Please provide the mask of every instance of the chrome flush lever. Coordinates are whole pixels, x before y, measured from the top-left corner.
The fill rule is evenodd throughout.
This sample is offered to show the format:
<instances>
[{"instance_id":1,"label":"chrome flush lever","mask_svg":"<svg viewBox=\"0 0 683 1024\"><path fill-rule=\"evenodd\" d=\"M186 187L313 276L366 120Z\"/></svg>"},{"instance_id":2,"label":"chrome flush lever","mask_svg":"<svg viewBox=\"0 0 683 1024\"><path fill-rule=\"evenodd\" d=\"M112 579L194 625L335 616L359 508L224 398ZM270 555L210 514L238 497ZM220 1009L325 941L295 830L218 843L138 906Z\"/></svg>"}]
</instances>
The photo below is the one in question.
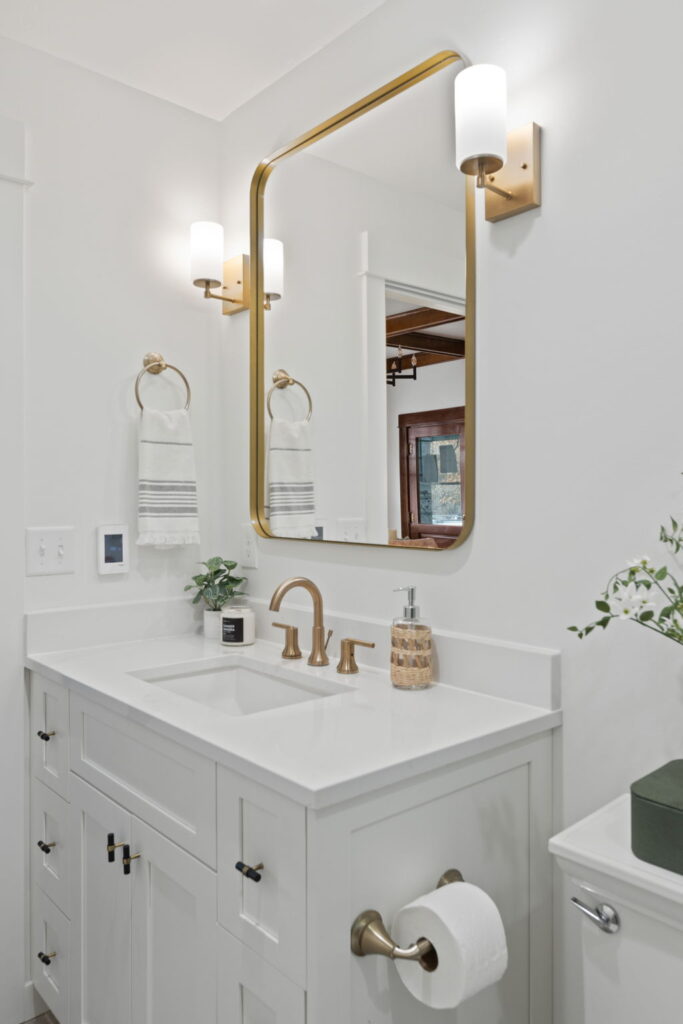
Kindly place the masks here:
<instances>
[{"instance_id":1,"label":"chrome flush lever","mask_svg":"<svg viewBox=\"0 0 683 1024\"><path fill-rule=\"evenodd\" d=\"M611 906L605 903L599 904L594 908L589 907L576 897L572 897L571 902L576 908L599 927L603 931L610 934L616 934L620 929L621 924L618 912Z\"/></svg>"}]
</instances>

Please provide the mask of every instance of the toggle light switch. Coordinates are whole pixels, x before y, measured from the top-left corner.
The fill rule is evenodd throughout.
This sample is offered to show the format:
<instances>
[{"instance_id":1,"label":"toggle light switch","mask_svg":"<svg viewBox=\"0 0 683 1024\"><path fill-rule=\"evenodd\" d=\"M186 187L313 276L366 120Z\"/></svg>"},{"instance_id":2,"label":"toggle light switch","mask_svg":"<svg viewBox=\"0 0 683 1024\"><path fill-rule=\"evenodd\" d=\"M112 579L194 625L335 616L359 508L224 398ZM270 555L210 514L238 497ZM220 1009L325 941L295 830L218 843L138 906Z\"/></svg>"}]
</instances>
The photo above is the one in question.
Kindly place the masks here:
<instances>
[{"instance_id":1,"label":"toggle light switch","mask_svg":"<svg viewBox=\"0 0 683 1024\"><path fill-rule=\"evenodd\" d=\"M26 529L26 575L31 576L65 574L75 573L75 529L71 526L65 527L34 527Z\"/></svg>"}]
</instances>

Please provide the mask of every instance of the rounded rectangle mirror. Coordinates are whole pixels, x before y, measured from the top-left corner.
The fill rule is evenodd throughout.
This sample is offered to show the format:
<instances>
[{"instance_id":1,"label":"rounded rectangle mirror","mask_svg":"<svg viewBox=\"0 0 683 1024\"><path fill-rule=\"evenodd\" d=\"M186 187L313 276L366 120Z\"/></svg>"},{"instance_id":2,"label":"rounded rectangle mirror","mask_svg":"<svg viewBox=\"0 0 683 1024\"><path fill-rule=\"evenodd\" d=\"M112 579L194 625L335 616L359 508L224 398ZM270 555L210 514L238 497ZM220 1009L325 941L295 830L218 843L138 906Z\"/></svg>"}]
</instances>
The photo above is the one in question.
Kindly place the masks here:
<instances>
[{"instance_id":1,"label":"rounded rectangle mirror","mask_svg":"<svg viewBox=\"0 0 683 1024\"><path fill-rule=\"evenodd\" d=\"M251 201L251 515L255 527L262 536L443 550L462 543L472 529L474 510L474 321L475 287L474 187L456 169L454 150L453 80L464 63L457 53L447 50L422 63L262 161L253 177Z\"/></svg>"}]
</instances>

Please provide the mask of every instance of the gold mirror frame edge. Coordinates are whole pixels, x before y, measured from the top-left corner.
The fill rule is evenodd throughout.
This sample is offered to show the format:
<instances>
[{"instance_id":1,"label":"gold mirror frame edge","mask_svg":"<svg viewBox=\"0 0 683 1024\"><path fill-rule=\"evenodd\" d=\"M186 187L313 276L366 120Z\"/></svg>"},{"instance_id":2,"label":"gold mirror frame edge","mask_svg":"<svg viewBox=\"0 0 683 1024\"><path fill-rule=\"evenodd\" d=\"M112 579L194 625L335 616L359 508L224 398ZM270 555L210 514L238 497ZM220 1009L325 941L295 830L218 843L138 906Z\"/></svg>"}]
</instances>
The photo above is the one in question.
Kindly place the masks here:
<instances>
[{"instance_id":1,"label":"gold mirror frame edge","mask_svg":"<svg viewBox=\"0 0 683 1024\"><path fill-rule=\"evenodd\" d=\"M345 125L448 66L466 59L454 51L441 51L271 154L259 163L252 178L250 196L250 516L255 532L263 538L320 544L319 540L276 537L265 527L264 502L266 440L264 427L265 395L265 319L263 277L264 195L268 179L278 163ZM475 455L475 378L476 258L475 187L473 178L468 177L466 183L466 320L465 324L466 384L465 404L468 411L465 424L465 513L463 529L457 539L446 548L413 550L428 551L446 551L461 546L471 533L474 521ZM393 548L388 544L324 540L328 543L380 548L390 550L412 550L408 548Z\"/></svg>"}]
</instances>

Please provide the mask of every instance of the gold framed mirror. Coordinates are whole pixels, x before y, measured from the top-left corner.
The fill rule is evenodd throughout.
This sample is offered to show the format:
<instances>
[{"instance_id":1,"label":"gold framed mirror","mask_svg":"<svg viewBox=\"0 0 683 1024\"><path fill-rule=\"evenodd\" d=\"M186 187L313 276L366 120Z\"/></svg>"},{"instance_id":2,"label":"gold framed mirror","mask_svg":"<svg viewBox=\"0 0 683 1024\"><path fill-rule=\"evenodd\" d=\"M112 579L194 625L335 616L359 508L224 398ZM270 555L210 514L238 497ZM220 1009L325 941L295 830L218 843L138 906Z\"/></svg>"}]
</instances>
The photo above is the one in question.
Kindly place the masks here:
<instances>
[{"instance_id":1,"label":"gold framed mirror","mask_svg":"<svg viewBox=\"0 0 683 1024\"><path fill-rule=\"evenodd\" d=\"M251 190L250 315L251 324L250 411L251 423L250 495L252 526L263 537L445 550L462 544L472 530L474 517L475 373L475 196L473 181L459 174L454 161L452 89L454 73L465 65L458 53L443 50L262 160L253 175ZM272 251L283 260L273 287L267 259Z\"/></svg>"}]
</instances>

